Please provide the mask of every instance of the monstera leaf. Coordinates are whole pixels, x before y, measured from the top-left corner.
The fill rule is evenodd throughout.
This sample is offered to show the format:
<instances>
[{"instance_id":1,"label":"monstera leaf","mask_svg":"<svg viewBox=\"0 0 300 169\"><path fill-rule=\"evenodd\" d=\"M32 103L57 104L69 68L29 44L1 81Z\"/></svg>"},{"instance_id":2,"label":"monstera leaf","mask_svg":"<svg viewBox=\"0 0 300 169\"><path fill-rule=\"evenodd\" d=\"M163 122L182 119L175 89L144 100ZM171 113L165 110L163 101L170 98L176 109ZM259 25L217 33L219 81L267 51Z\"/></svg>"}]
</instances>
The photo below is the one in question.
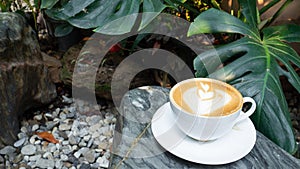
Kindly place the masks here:
<instances>
[{"instance_id":1,"label":"monstera leaf","mask_svg":"<svg viewBox=\"0 0 300 169\"><path fill-rule=\"evenodd\" d=\"M287 104L282 88L279 77L284 75L294 87L300 92L300 79L293 66L300 67L300 56L285 42L300 42L300 26L294 25L286 25L270 27L259 30L258 26L260 22L259 15L256 5L256 1L250 0L239 0L243 16L243 21L225 12L215 9L208 10L199 15L190 26L188 36L201 33L237 33L243 35L240 39L212 50L202 53L195 58L194 63L194 67L196 71L196 76L216 78L227 82L235 86L245 96L249 96L255 99L257 104L256 111L251 118L255 125L256 129L260 131L278 145L290 153L294 153L296 149L296 145ZM224 66L220 68L220 64L225 62ZM215 61L216 56L221 60ZM284 67L278 64L282 63Z\"/></svg>"},{"instance_id":2,"label":"monstera leaf","mask_svg":"<svg viewBox=\"0 0 300 169\"><path fill-rule=\"evenodd\" d=\"M135 24L139 12L149 12L158 14L166 7L161 0L142 0L144 1L136 0L88 0L84 1L80 0L73 0L67 1L63 3L57 0L45 1L47 0L42 0L42 6L46 9L45 13L50 17L54 19L59 20L65 21L70 24L68 28L65 24L63 27L64 29L60 28L58 29L65 30L70 30L70 27L73 26L80 28L86 29L95 28L96 32L107 34L123 34L129 32ZM156 16L155 14L147 15L143 14L141 22L140 28L142 28L152 20Z\"/></svg>"}]
</instances>

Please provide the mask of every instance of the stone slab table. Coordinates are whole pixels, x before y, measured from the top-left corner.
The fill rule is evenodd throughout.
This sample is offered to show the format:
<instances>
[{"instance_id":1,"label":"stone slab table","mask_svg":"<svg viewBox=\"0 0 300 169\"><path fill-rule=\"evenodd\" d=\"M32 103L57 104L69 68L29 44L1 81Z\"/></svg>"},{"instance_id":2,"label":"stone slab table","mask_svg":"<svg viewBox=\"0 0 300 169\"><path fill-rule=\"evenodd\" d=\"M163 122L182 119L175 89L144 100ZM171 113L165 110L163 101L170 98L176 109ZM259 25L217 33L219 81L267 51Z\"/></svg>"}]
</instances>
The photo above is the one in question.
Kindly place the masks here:
<instances>
[{"instance_id":1,"label":"stone slab table","mask_svg":"<svg viewBox=\"0 0 300 169\"><path fill-rule=\"evenodd\" d=\"M249 154L238 161L222 165L206 165L190 162L182 159L170 153L162 148L152 135L151 126L151 119L157 109L165 103L169 101L168 96L169 90L165 88L150 86L135 89L130 91L123 97L119 110L119 115L114 135L114 140L112 150L112 155L110 161L110 168L135 169L166 169L170 168L187 169L215 168L219 169L232 168L240 169L247 168L257 168L259 169L264 168L300 169L300 160L295 158L276 145L260 133L257 131L257 139L254 147Z\"/></svg>"}]
</instances>

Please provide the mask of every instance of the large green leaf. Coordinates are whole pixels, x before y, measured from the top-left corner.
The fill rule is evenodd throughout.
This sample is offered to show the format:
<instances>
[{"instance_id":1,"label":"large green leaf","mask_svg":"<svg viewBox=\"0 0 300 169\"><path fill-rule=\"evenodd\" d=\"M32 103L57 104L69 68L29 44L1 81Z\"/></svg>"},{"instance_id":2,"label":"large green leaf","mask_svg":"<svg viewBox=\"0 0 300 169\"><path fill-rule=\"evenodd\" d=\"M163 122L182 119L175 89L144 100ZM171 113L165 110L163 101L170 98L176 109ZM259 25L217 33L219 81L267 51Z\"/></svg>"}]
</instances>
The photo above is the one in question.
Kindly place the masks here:
<instances>
[{"instance_id":1,"label":"large green leaf","mask_svg":"<svg viewBox=\"0 0 300 169\"><path fill-rule=\"evenodd\" d=\"M277 144L290 153L294 153L296 149L296 145L287 104L280 81L280 76L286 76L291 84L300 92L300 78L293 66L300 67L300 57L286 42L299 42L300 38L300 27L295 25L286 25L264 28L262 34L263 38L260 39L255 32L258 32L258 28L254 25L260 23L255 21L255 16L246 16L249 15L256 15L252 3L252 9L250 1L240 0L241 6L246 7L245 11L253 11L251 12L244 12L249 27L245 26L245 23L237 21L237 18L233 19L233 16L225 15L221 11L217 12L213 10L202 13L198 17L190 27L189 35L200 33L224 32L231 33L237 33L247 35L240 39L212 50L207 51L197 56L194 61L194 67L196 71L196 76L216 78L227 82L233 85L245 96L249 96L254 98L257 104L257 110L251 117L257 129ZM226 63L224 67L221 67L220 63ZM278 62L283 63L284 67L280 66Z\"/></svg>"},{"instance_id":2,"label":"large green leaf","mask_svg":"<svg viewBox=\"0 0 300 169\"><path fill-rule=\"evenodd\" d=\"M188 32L188 36L190 36L196 34L204 33L208 32L212 33L213 32L220 32L237 33L250 36L251 37L258 39L260 39L257 30L250 29L252 28L237 18L223 11L218 10L213 8L210 9L204 12L197 17L196 17L194 21L191 25Z\"/></svg>"},{"instance_id":3,"label":"large green leaf","mask_svg":"<svg viewBox=\"0 0 300 169\"><path fill-rule=\"evenodd\" d=\"M273 38L280 39L289 42L300 42L300 26L298 25L294 25L290 24L292 25L284 25L268 27L262 30L264 34L264 37L267 38L267 39L272 37Z\"/></svg>"},{"instance_id":4,"label":"large green leaf","mask_svg":"<svg viewBox=\"0 0 300 169\"><path fill-rule=\"evenodd\" d=\"M83 1L77 0L73 0L68 3L58 6L60 7L53 7L54 2L49 4L45 4L46 7L51 6L54 8L46 9L46 14L52 18L57 20L61 20L69 22L73 26L86 29L95 28L96 32L108 34L123 34L129 32L132 28L136 21L139 12L148 12L152 14L143 15L142 18L139 30L143 28L148 24L166 7L161 0L146 0L142 1L138 0L125 0L127 1L119 0L97 0L99 1L91 0Z\"/></svg>"},{"instance_id":5,"label":"large green leaf","mask_svg":"<svg viewBox=\"0 0 300 169\"><path fill-rule=\"evenodd\" d=\"M272 140L287 151L291 153L295 151L295 140L290 123L290 119L286 102L279 79L279 66L275 58L286 62L283 62L289 71L287 76L296 88L300 89L300 78L293 69L288 61L296 59L294 53L291 55L286 55L284 47L279 48L277 44L273 44L271 42L264 44L247 37L242 38L242 39L216 49L216 51L208 51L199 55L194 62L194 66L197 72L197 76L206 76L207 74L206 69L215 69L215 71L208 75L209 77L225 81L233 85L245 96L253 97L257 104L257 109L254 115L251 117L257 129L263 133ZM214 65L214 59L208 60L211 58L211 54L217 54L220 58L220 60L224 62L232 57L240 54L240 57L221 69L217 69L218 65ZM296 62L300 63L298 55L298 58Z\"/></svg>"},{"instance_id":6,"label":"large green leaf","mask_svg":"<svg viewBox=\"0 0 300 169\"><path fill-rule=\"evenodd\" d=\"M240 0L241 4L241 10L246 19L246 23L247 23L254 29L252 30L257 30L257 26L259 22L259 15L258 10L256 6L256 1L242 0ZM256 33L258 36L258 31Z\"/></svg>"},{"instance_id":7,"label":"large green leaf","mask_svg":"<svg viewBox=\"0 0 300 169\"><path fill-rule=\"evenodd\" d=\"M165 6L160 0L144 0L143 5L143 11L141 23L139 27L139 30L143 29L145 27L165 8L166 8L166 4Z\"/></svg>"},{"instance_id":8,"label":"large green leaf","mask_svg":"<svg viewBox=\"0 0 300 169\"><path fill-rule=\"evenodd\" d=\"M65 5L64 6L63 10L60 11L65 15L69 17L73 17L74 16L78 13L82 11L88 6L96 0L84 0L86 1L78 0L71 0L70 2Z\"/></svg>"},{"instance_id":9,"label":"large green leaf","mask_svg":"<svg viewBox=\"0 0 300 169\"><path fill-rule=\"evenodd\" d=\"M41 3L40 8L43 9L49 9L53 7L59 0L41 0Z\"/></svg>"}]
</instances>

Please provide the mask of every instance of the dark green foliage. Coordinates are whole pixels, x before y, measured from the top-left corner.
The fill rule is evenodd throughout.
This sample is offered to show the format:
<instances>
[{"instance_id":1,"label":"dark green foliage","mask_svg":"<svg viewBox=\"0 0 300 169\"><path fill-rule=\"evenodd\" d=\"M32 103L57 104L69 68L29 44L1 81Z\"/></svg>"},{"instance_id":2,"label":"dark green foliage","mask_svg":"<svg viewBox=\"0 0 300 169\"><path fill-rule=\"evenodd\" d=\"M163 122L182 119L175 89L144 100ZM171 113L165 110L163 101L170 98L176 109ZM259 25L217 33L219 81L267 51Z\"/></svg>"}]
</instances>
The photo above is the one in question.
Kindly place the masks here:
<instances>
[{"instance_id":1,"label":"dark green foliage","mask_svg":"<svg viewBox=\"0 0 300 169\"><path fill-rule=\"evenodd\" d=\"M241 10L244 19L241 20L225 12L215 9L208 10L199 15L192 24L188 32L189 36L201 33L235 33L243 35L243 37L231 43L224 45L213 50L202 53L194 60L194 66L197 76L214 78L222 80L234 85L245 96L253 97L256 101L257 105L257 109L255 113L251 118L254 123L256 128L277 144L290 153L296 152L296 145L287 104L282 88L279 77L284 75L294 87L300 92L300 79L292 65L300 67L300 56L285 42L300 42L300 26L296 25L286 25L269 27L259 30L260 16L256 6L256 1L248 0L238 0L241 6ZM223 63L234 57L237 57L221 69L213 56L218 56ZM284 65L284 69L279 65L279 61Z\"/></svg>"}]
</instances>

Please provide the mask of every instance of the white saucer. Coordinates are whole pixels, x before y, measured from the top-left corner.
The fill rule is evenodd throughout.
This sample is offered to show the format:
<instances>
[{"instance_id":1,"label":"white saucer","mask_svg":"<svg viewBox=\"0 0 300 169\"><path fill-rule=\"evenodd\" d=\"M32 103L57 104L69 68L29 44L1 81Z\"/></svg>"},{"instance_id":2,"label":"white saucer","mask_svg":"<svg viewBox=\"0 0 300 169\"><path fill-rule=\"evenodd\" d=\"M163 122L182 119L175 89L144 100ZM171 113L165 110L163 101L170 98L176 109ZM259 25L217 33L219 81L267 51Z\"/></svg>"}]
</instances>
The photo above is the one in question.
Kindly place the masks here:
<instances>
[{"instance_id":1,"label":"white saucer","mask_svg":"<svg viewBox=\"0 0 300 169\"><path fill-rule=\"evenodd\" d=\"M152 131L154 136L160 145L168 151L176 156L189 161L197 163L213 165L217 165L230 163L238 160L242 158L248 154L254 146L256 139L256 131L254 126L252 122L249 118L235 125L230 133L216 140L207 142L201 142L193 139L187 136L182 132L178 129L174 122L175 122L176 118L172 111L170 107L170 103L168 102L158 109L154 115L152 119Z\"/></svg>"}]
</instances>

